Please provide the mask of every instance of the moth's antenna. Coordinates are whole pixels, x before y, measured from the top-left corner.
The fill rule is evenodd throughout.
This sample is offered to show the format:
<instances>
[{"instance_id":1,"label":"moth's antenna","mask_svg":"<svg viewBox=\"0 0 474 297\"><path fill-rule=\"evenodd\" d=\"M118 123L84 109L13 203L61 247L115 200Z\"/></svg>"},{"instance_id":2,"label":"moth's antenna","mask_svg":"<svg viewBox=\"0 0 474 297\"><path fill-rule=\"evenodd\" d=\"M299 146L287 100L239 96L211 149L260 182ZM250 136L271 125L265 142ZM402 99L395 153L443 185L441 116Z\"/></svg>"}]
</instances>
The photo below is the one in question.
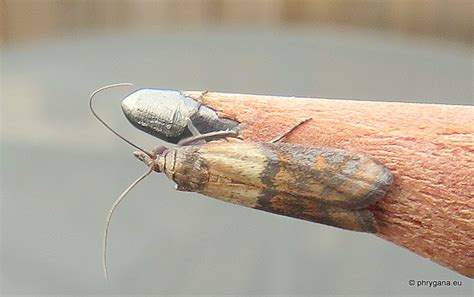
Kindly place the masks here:
<instances>
[{"instance_id":1,"label":"moth's antenna","mask_svg":"<svg viewBox=\"0 0 474 297\"><path fill-rule=\"evenodd\" d=\"M151 158L154 159L155 157L153 154L133 143L121 135L108 125L105 121L101 119L95 111L92 104L94 96L100 92L104 90L116 87L123 86L133 86L133 83L116 83L118 84L113 84L102 87L97 89L90 95L89 100L89 106L92 113L97 120L106 128L118 137L133 147L141 151L146 154Z\"/></svg>"},{"instance_id":2,"label":"moth's antenna","mask_svg":"<svg viewBox=\"0 0 474 297\"><path fill-rule=\"evenodd\" d=\"M153 172L153 168L151 165L149 169L141 176L134 181L116 200L113 204L109 211L106 221L104 230L103 247L103 266L105 278L108 279L107 258L107 251L108 233L112 216L114 212L118 206L123 200L130 191L139 183L150 174Z\"/></svg>"}]
</instances>

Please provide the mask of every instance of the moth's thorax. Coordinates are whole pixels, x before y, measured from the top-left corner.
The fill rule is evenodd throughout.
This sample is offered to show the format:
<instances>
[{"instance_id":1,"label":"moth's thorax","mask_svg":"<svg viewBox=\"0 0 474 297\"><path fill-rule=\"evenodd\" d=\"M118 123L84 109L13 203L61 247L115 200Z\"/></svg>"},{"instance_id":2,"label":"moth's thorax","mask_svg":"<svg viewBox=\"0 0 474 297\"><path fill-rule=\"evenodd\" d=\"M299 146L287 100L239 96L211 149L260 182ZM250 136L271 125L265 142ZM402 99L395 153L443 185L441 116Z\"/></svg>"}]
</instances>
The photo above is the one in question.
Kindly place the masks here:
<instances>
[{"instance_id":1,"label":"moth's thorax","mask_svg":"<svg viewBox=\"0 0 474 297\"><path fill-rule=\"evenodd\" d=\"M155 161L155 165L157 169L164 173L169 177L171 178L173 176L175 168L176 156L176 149L169 149L158 156L158 157Z\"/></svg>"},{"instance_id":2,"label":"moth's thorax","mask_svg":"<svg viewBox=\"0 0 474 297\"><path fill-rule=\"evenodd\" d=\"M159 157L155 162L169 178L175 182L180 190L189 191L198 191L209 181L209 173L208 166L200 152L200 146L183 146L168 150Z\"/></svg>"}]
</instances>

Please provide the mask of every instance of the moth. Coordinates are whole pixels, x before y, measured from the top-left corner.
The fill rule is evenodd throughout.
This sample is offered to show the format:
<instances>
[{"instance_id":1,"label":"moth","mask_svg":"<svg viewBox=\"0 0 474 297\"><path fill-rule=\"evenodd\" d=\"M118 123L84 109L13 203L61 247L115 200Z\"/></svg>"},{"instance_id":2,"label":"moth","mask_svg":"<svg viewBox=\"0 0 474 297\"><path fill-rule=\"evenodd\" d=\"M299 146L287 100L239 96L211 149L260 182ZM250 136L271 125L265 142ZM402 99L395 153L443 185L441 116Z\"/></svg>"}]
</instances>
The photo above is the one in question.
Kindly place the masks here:
<instances>
[{"instance_id":1,"label":"moth","mask_svg":"<svg viewBox=\"0 0 474 297\"><path fill-rule=\"evenodd\" d=\"M264 211L350 230L373 233L377 232L377 225L373 213L366 208L385 195L394 178L388 169L367 155L334 148L315 147L288 143L258 143L239 141L212 141L204 144L183 146L175 148L158 147L152 156L141 151L135 151L134 155L155 172L162 173L176 183L176 189L182 191L195 192L224 201Z\"/></svg>"},{"instance_id":2,"label":"moth","mask_svg":"<svg viewBox=\"0 0 474 297\"><path fill-rule=\"evenodd\" d=\"M131 189L144 178L153 172L163 173L175 183L178 191L194 192L228 202L272 213L355 231L371 233L377 232L377 222L368 207L383 198L393 181L393 176L387 168L371 157L357 152L327 147L318 147L280 142L287 134L312 119L306 119L270 142L246 142L238 139L237 131L227 130L200 134L188 119L187 124L194 136L177 141L181 145L172 149L160 145L150 153L123 138L96 115L92 108L92 98L97 92L117 85L112 85L95 91L90 98L90 105L92 112L103 125L121 138L138 149L133 155L148 166L148 171L123 192L109 211L104 234L104 269L107 278L106 259L107 234L110 222L114 210Z\"/></svg>"}]
</instances>

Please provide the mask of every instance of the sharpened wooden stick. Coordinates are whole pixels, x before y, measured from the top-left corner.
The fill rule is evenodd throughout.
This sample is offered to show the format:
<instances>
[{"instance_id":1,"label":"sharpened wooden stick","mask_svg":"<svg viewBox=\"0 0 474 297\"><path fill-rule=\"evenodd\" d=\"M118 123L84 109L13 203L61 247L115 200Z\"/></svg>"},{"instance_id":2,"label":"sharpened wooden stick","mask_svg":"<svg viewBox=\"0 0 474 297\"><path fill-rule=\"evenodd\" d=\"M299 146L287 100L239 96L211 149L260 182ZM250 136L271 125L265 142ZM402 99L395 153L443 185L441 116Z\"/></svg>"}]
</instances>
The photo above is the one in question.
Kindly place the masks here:
<instances>
[{"instance_id":1,"label":"sharpened wooden stick","mask_svg":"<svg viewBox=\"0 0 474 297\"><path fill-rule=\"evenodd\" d=\"M467 106L338 100L312 99L216 93L208 93L199 100L218 112L219 116L241 122L240 136L245 140L256 141L269 141L306 118L313 118L285 137L283 141L316 146L326 146L358 151L376 158L391 170L396 178L386 197L371 207L380 229L376 235L469 277L474 279L474 108ZM201 92L186 92L197 100Z\"/></svg>"}]
</instances>

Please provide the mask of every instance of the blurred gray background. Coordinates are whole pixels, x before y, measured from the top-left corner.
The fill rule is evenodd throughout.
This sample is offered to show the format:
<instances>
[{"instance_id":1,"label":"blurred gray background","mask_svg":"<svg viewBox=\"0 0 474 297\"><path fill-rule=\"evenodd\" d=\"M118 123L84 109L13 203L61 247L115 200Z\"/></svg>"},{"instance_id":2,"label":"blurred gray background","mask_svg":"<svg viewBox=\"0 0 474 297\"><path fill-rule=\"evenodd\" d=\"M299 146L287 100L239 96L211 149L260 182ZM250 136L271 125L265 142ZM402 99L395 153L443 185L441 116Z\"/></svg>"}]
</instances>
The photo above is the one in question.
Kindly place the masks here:
<instances>
[{"instance_id":1,"label":"blurred gray background","mask_svg":"<svg viewBox=\"0 0 474 297\"><path fill-rule=\"evenodd\" d=\"M194 194L175 192L173 182L155 173L134 190L118 210L112 222L109 246L110 281L104 281L101 265L101 242L105 216L114 199L146 168L131 155L132 149L109 133L92 118L87 105L88 96L96 87L129 80L139 87L147 87L296 96L472 105L472 34L472 3L468 1L272 1L65 1L3 1L0 6L2 19L1 74L1 264L2 272L1 291L3 295L169 295L316 296L320 295L371 296L421 295L468 296L474 290L471 280L379 238L239 207ZM131 127L121 113L120 100L132 90L125 88L104 92L97 101L97 112L127 137L148 148L161 142ZM461 287L412 287L407 284L411 280L456 280L464 282Z\"/></svg>"}]
</instances>

